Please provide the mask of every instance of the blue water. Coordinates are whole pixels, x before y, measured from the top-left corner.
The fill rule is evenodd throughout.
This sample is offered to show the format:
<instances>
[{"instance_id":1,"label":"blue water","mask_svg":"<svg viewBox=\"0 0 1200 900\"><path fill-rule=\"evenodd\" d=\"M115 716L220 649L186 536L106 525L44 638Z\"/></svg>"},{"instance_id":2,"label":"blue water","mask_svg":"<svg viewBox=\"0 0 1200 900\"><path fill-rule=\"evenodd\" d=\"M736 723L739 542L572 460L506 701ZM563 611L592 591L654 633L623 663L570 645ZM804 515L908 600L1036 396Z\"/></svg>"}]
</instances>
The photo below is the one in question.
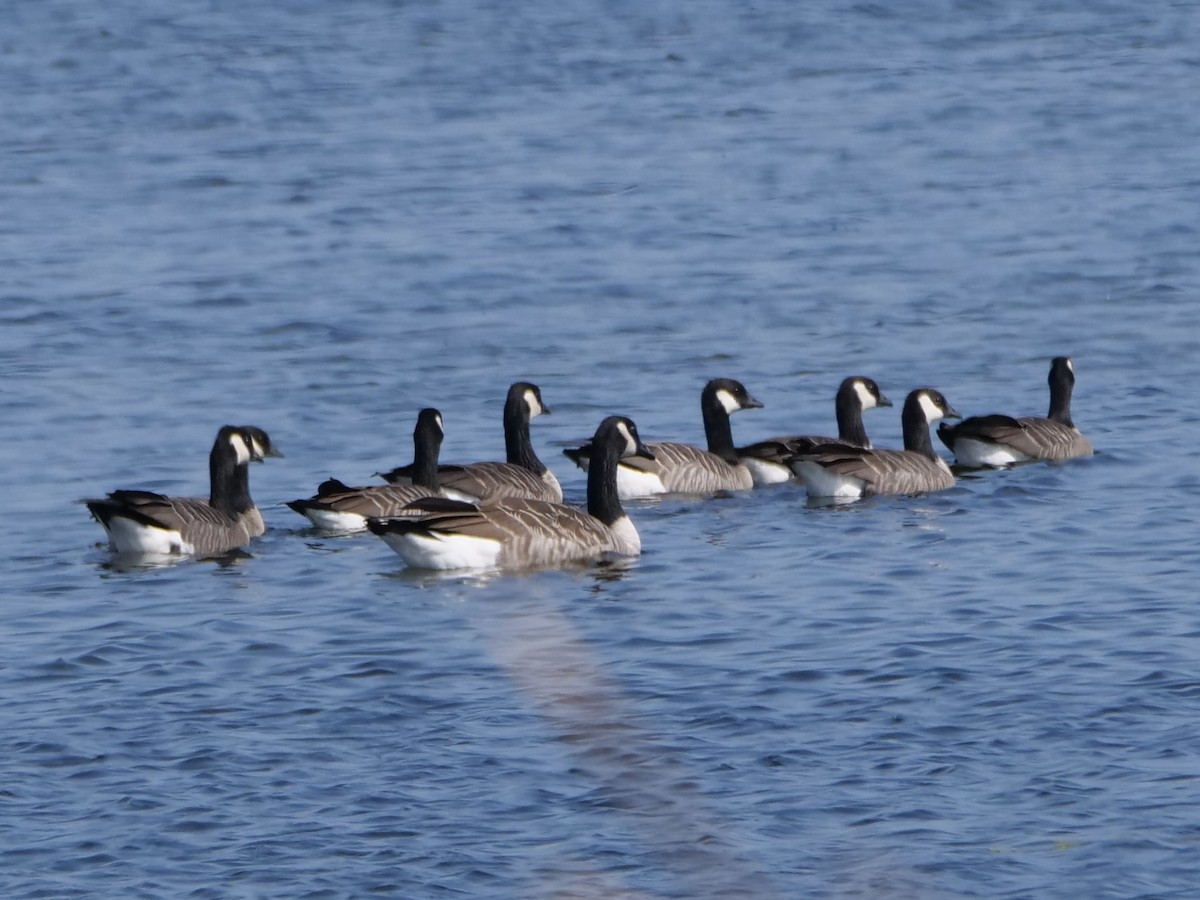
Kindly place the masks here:
<instances>
[{"instance_id":1,"label":"blue water","mask_svg":"<svg viewBox=\"0 0 1200 900\"><path fill-rule=\"evenodd\" d=\"M1194 4L1058 3L689 3L105 3L48 0L0 5L0 418L3 422L4 604L0 635L0 897L1191 897L1200 878L1200 608L1196 604L1200 347L1200 89L1200 17ZM630 506L647 552L630 567L485 578L415 576L375 537L325 538L283 505L331 474L352 482L409 459L415 411L432 404L445 413L447 460L501 456L500 408L509 381L534 380L555 413L533 422L534 443L577 502L585 482L559 453L612 411L632 415L645 438L701 441L698 392L710 376L738 377L766 407L734 418L737 439L833 428L832 392L845 374L871 375L893 399L929 383L962 412L1043 413L1048 359L1065 353L1076 359L1075 418L1100 451L1093 459L979 475L942 494L815 509L791 486L701 503L667 500ZM78 499L121 486L203 494L212 435L225 422L261 425L288 456L253 468L252 489L271 529L241 560L128 571L115 566ZM867 415L877 446L900 443L895 409Z\"/></svg>"}]
</instances>

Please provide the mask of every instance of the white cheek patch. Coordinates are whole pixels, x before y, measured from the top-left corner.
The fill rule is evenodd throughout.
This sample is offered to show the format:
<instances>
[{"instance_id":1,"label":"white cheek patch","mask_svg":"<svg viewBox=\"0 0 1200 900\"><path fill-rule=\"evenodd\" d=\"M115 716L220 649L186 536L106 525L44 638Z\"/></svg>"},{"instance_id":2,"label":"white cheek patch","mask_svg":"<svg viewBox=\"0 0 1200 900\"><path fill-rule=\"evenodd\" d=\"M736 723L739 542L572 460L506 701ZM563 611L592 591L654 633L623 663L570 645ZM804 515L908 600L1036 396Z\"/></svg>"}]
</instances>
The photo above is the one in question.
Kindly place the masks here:
<instances>
[{"instance_id":1,"label":"white cheek patch","mask_svg":"<svg viewBox=\"0 0 1200 900\"><path fill-rule=\"evenodd\" d=\"M240 465L248 463L252 457L251 449L248 445L244 436L239 433L234 433L229 436L229 443L235 453L236 463Z\"/></svg>"},{"instance_id":2,"label":"white cheek patch","mask_svg":"<svg viewBox=\"0 0 1200 900\"><path fill-rule=\"evenodd\" d=\"M262 446L257 439L252 437L250 442L253 459L261 459L265 458L266 454Z\"/></svg>"},{"instance_id":3,"label":"white cheek patch","mask_svg":"<svg viewBox=\"0 0 1200 900\"><path fill-rule=\"evenodd\" d=\"M743 408L739 402L728 390L722 389L717 392L717 398L727 413L730 414Z\"/></svg>"},{"instance_id":4,"label":"white cheek patch","mask_svg":"<svg viewBox=\"0 0 1200 900\"><path fill-rule=\"evenodd\" d=\"M862 381L855 381L854 386L855 392L859 400L862 409L867 410L875 408L878 404L876 398Z\"/></svg>"},{"instance_id":5,"label":"white cheek patch","mask_svg":"<svg viewBox=\"0 0 1200 900\"><path fill-rule=\"evenodd\" d=\"M1066 362L1066 366L1069 371L1074 375L1074 370L1073 361L1071 358L1067 358Z\"/></svg>"},{"instance_id":6,"label":"white cheek patch","mask_svg":"<svg viewBox=\"0 0 1200 900\"><path fill-rule=\"evenodd\" d=\"M625 447L622 456L630 456L635 454L637 449L637 443L633 438L627 426L624 422L620 422L617 427L619 432L625 441Z\"/></svg>"},{"instance_id":7,"label":"white cheek patch","mask_svg":"<svg viewBox=\"0 0 1200 900\"><path fill-rule=\"evenodd\" d=\"M931 423L943 416L944 412L933 400L928 394L923 392L920 396L919 400L921 408L927 422Z\"/></svg>"},{"instance_id":8,"label":"white cheek patch","mask_svg":"<svg viewBox=\"0 0 1200 900\"><path fill-rule=\"evenodd\" d=\"M535 393L528 389L525 394L525 400L529 410L530 417L532 418L542 414L544 410Z\"/></svg>"},{"instance_id":9,"label":"white cheek patch","mask_svg":"<svg viewBox=\"0 0 1200 900\"><path fill-rule=\"evenodd\" d=\"M436 414L434 418L438 429L444 432L444 427L442 418L440 414Z\"/></svg>"}]
</instances>

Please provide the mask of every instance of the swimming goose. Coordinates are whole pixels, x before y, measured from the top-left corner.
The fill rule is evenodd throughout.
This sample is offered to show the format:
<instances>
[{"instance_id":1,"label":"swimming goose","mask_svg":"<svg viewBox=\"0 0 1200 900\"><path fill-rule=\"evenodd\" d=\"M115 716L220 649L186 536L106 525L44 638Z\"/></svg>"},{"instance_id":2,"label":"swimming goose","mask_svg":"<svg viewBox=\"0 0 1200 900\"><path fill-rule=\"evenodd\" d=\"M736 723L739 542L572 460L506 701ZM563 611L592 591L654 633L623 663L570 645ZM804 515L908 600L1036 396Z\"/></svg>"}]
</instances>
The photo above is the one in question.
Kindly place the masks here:
<instances>
[{"instance_id":1,"label":"swimming goose","mask_svg":"<svg viewBox=\"0 0 1200 900\"><path fill-rule=\"evenodd\" d=\"M543 567L617 556L635 556L641 552L640 537L621 505L616 486L618 460L624 454L652 458L630 419L614 415L603 420L592 441L597 455L588 473L587 513L566 505L526 498L498 497L475 505L436 498L417 501L413 506L426 514L417 517L369 518L367 527L382 539L412 567L440 569Z\"/></svg>"},{"instance_id":2,"label":"swimming goose","mask_svg":"<svg viewBox=\"0 0 1200 900\"><path fill-rule=\"evenodd\" d=\"M617 485L621 499L632 499L667 493L701 494L750 489L754 483L750 471L739 458L733 444L729 415L741 409L761 408L763 404L753 398L742 384L736 380L723 378L709 381L701 393L701 406L708 447L707 451L684 443L658 442L648 444L652 458L628 457L622 459L618 468ZM588 470L591 447L590 442L580 447L564 449L563 453L582 469Z\"/></svg>"},{"instance_id":3,"label":"swimming goose","mask_svg":"<svg viewBox=\"0 0 1200 900\"><path fill-rule=\"evenodd\" d=\"M1050 403L1047 417L1012 417L998 414L969 417L953 427L943 422L938 429L938 437L955 455L957 464L967 467L996 467L1032 460L1060 460L1093 455L1093 447L1072 422L1070 406L1075 378L1072 360L1068 357L1056 357L1052 361L1048 377Z\"/></svg>"},{"instance_id":4,"label":"swimming goose","mask_svg":"<svg viewBox=\"0 0 1200 900\"><path fill-rule=\"evenodd\" d=\"M854 376L843 379L835 396L835 409L839 432L837 438L817 435L797 435L773 437L738 449L737 453L750 471L756 485L781 483L790 480L794 474L788 462L797 451L828 443L845 443L870 449L871 444L864 427L862 413L866 410L894 405L882 393L874 380L863 376Z\"/></svg>"},{"instance_id":5,"label":"swimming goose","mask_svg":"<svg viewBox=\"0 0 1200 900\"><path fill-rule=\"evenodd\" d=\"M464 465L441 465L438 470L439 490L443 496L468 502L502 496L517 496L561 502L563 497L560 484L554 475L537 456L530 439L529 425L531 418L552 412L543 402L539 387L527 382L516 382L508 390L503 415L507 462L482 462ZM407 465L379 474L391 484L411 484L413 465Z\"/></svg>"},{"instance_id":6,"label":"swimming goose","mask_svg":"<svg viewBox=\"0 0 1200 900\"><path fill-rule=\"evenodd\" d=\"M120 554L156 556L179 555L216 556L242 546L265 531L264 521L249 494L247 466L248 462L283 456L272 444L267 433L257 427L225 425L219 431L210 454L210 495L208 499L198 497L176 498L141 490L116 490L103 498L84 501L92 515L105 529L115 550Z\"/></svg>"},{"instance_id":7,"label":"swimming goose","mask_svg":"<svg viewBox=\"0 0 1200 900\"><path fill-rule=\"evenodd\" d=\"M928 426L938 418L959 416L940 392L928 387L912 391L906 399L902 413L904 450L870 449L839 443L827 444L800 450L791 463L812 497L844 499L855 499L868 494L915 494L945 489L954 485L955 479L946 463L934 452Z\"/></svg>"},{"instance_id":8,"label":"swimming goose","mask_svg":"<svg viewBox=\"0 0 1200 900\"><path fill-rule=\"evenodd\" d=\"M443 438L442 417L436 409L427 408L420 411L413 434L414 448L414 462L410 465L412 483L349 487L333 478L322 483L313 497L287 502L290 508L309 519L313 525L326 531L347 532L365 530L367 517L402 515L404 508L417 499L438 495L438 456Z\"/></svg>"}]
</instances>

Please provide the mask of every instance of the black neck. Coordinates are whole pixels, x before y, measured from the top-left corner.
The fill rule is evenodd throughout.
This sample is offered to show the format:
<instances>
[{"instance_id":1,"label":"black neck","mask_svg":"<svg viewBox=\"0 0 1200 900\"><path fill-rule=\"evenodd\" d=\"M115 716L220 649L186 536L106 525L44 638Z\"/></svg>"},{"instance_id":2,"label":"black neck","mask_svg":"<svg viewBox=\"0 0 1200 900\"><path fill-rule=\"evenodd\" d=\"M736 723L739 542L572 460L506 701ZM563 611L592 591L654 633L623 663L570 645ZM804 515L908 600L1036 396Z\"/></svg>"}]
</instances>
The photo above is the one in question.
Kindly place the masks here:
<instances>
[{"instance_id":1,"label":"black neck","mask_svg":"<svg viewBox=\"0 0 1200 900\"><path fill-rule=\"evenodd\" d=\"M210 493L209 502L211 506L232 517L240 515L253 507L248 484L248 464L237 464L236 456L225 435L220 435L210 454Z\"/></svg>"},{"instance_id":2,"label":"black neck","mask_svg":"<svg viewBox=\"0 0 1200 900\"><path fill-rule=\"evenodd\" d=\"M619 464L620 450L613 440L601 440L593 443L591 458L588 469L587 496L587 505L589 514L609 527L625 515L619 496L617 486L617 469Z\"/></svg>"},{"instance_id":3,"label":"black neck","mask_svg":"<svg viewBox=\"0 0 1200 900\"><path fill-rule=\"evenodd\" d=\"M835 403L840 441L860 447L868 447L869 443L862 417L862 404L855 385L851 382L842 385L837 392Z\"/></svg>"},{"instance_id":4,"label":"black neck","mask_svg":"<svg viewBox=\"0 0 1200 900\"><path fill-rule=\"evenodd\" d=\"M1061 370L1057 368L1052 369L1049 379L1050 399L1048 418L1069 427L1073 427L1071 412L1071 402L1074 380L1072 373L1064 366Z\"/></svg>"},{"instance_id":5,"label":"black neck","mask_svg":"<svg viewBox=\"0 0 1200 900\"><path fill-rule=\"evenodd\" d=\"M938 459L933 447L928 423L919 399L916 395L910 395L906 401L902 414L902 427L904 447L907 451L919 453L931 459Z\"/></svg>"},{"instance_id":6,"label":"black neck","mask_svg":"<svg viewBox=\"0 0 1200 900\"><path fill-rule=\"evenodd\" d=\"M413 484L435 492L438 488L438 464L441 440L440 435L419 423L414 432L414 460L411 471Z\"/></svg>"},{"instance_id":7,"label":"black neck","mask_svg":"<svg viewBox=\"0 0 1200 900\"><path fill-rule=\"evenodd\" d=\"M715 392L704 391L701 399L702 415L705 429L708 451L722 458L732 464L737 464L739 459L734 447L732 436L729 414L721 403Z\"/></svg>"},{"instance_id":8,"label":"black neck","mask_svg":"<svg viewBox=\"0 0 1200 900\"><path fill-rule=\"evenodd\" d=\"M504 427L507 462L521 466L539 475L546 471L546 467L537 456L531 442L529 429L530 417L524 393L508 397L504 411Z\"/></svg>"}]
</instances>

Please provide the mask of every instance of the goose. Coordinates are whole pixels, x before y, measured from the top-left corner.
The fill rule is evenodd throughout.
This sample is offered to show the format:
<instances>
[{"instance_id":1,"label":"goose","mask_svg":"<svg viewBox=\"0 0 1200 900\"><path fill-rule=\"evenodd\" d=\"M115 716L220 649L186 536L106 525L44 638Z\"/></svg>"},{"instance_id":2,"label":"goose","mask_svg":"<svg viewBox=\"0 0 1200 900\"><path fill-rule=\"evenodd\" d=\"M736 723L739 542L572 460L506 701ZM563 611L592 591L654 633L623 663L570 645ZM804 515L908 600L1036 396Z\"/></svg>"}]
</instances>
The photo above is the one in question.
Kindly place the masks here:
<instances>
[{"instance_id":1,"label":"goose","mask_svg":"<svg viewBox=\"0 0 1200 900\"><path fill-rule=\"evenodd\" d=\"M934 451L928 425L941 417L960 417L941 393L930 388L913 390L907 397L902 412L904 450L870 449L839 443L827 444L800 450L793 459L794 470L804 482L810 496L817 498L854 499L870 494L913 494L946 489L954 485L955 479L948 466Z\"/></svg>"},{"instance_id":2,"label":"goose","mask_svg":"<svg viewBox=\"0 0 1200 900\"><path fill-rule=\"evenodd\" d=\"M481 462L464 465L442 465L438 467L439 490L444 497L470 502L502 496L526 497L561 502L563 497L561 486L554 475L537 456L530 439L529 425L531 418L552 412L543 402L538 386L525 382L516 382L509 387L503 414L506 449L506 462ZM412 482L413 464L378 474L391 484L408 484Z\"/></svg>"},{"instance_id":3,"label":"goose","mask_svg":"<svg viewBox=\"0 0 1200 900\"><path fill-rule=\"evenodd\" d=\"M175 498L141 490L116 490L102 499L84 500L93 517L105 528L111 544L118 554L149 556L193 555L203 557L217 556L242 546L265 531L264 522L249 493L247 466L249 462L283 455L274 446L266 432L257 427L224 425L218 432L210 454L210 495L208 499L197 497Z\"/></svg>"},{"instance_id":4,"label":"goose","mask_svg":"<svg viewBox=\"0 0 1200 900\"><path fill-rule=\"evenodd\" d=\"M368 528L401 556L409 567L439 569L512 569L543 567L620 556L635 556L641 553L640 537L621 505L616 483L619 457L634 455L649 459L653 456L640 439L635 424L628 417L610 416L601 423L592 441L597 453L588 473L587 512L558 503L519 497L498 497L475 504L435 498L416 501L412 506L423 515L368 519Z\"/></svg>"},{"instance_id":5,"label":"goose","mask_svg":"<svg viewBox=\"0 0 1200 900\"><path fill-rule=\"evenodd\" d=\"M1047 417L1013 417L998 414L968 417L954 427L944 423L937 429L940 440L955 454L956 462L963 467L999 467L1032 460L1061 460L1093 455L1093 447L1072 422L1070 406L1075 378L1072 358L1060 356L1052 360L1048 378L1050 401Z\"/></svg>"},{"instance_id":6,"label":"goose","mask_svg":"<svg viewBox=\"0 0 1200 900\"><path fill-rule=\"evenodd\" d=\"M756 485L775 484L790 480L794 474L788 462L797 451L828 443L843 443L870 449L871 444L864 427L862 413L866 410L894 405L883 394L874 380L863 376L850 376L841 382L835 398L835 409L839 432L837 438L815 435L797 435L773 437L738 449L737 454L750 471Z\"/></svg>"},{"instance_id":7,"label":"goose","mask_svg":"<svg viewBox=\"0 0 1200 900\"><path fill-rule=\"evenodd\" d=\"M427 408L420 411L413 434L414 448L414 461L411 466L412 483L349 487L333 477L322 483L313 497L287 502L288 507L309 519L314 526L331 532L351 532L365 530L367 517L400 515L406 506L416 500L438 494L438 455L444 434L441 414L437 409Z\"/></svg>"},{"instance_id":8,"label":"goose","mask_svg":"<svg viewBox=\"0 0 1200 900\"><path fill-rule=\"evenodd\" d=\"M707 451L687 444L668 442L648 443L652 458L637 456L623 458L618 468L617 485L621 499L633 499L668 493L707 494L722 491L749 490L754 484L751 472L739 458L733 444L729 416L738 410L763 407L762 403L753 398L741 383L732 379L721 378L708 381L701 394L701 407L708 447ZM562 452L582 469L588 470L592 444L588 443L576 448L565 448Z\"/></svg>"}]
</instances>

